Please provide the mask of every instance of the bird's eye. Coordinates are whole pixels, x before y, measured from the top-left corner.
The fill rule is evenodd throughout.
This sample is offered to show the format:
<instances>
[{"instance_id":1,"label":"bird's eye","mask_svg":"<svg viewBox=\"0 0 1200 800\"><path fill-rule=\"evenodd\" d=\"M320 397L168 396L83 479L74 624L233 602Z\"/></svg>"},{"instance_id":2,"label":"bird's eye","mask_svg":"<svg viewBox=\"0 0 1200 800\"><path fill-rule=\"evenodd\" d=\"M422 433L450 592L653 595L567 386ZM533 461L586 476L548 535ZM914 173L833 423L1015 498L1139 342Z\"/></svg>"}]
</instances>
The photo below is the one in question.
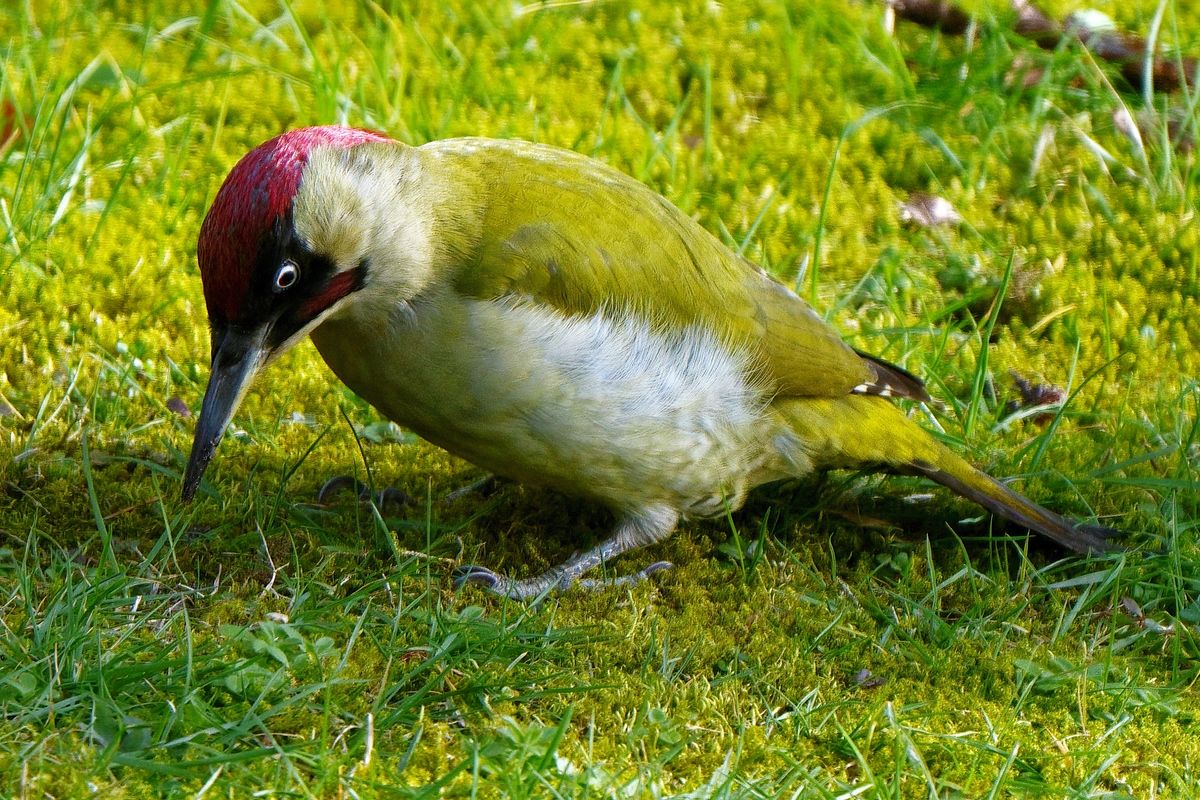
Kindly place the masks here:
<instances>
[{"instance_id":1,"label":"bird's eye","mask_svg":"<svg viewBox=\"0 0 1200 800\"><path fill-rule=\"evenodd\" d=\"M276 291L282 291L291 287L298 280L300 273L298 265L292 261L288 260L281 265L276 274L274 280L274 286Z\"/></svg>"}]
</instances>

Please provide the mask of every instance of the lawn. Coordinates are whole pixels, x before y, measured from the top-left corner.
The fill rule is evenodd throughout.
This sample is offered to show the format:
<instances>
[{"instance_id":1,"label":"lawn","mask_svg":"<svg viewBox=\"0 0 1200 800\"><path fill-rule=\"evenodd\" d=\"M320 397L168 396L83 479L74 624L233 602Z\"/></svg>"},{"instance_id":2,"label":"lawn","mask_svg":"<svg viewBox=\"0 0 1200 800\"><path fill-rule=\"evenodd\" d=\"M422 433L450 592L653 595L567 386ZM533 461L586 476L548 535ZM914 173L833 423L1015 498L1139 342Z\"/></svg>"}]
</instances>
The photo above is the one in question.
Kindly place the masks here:
<instances>
[{"instance_id":1,"label":"lawn","mask_svg":"<svg viewBox=\"0 0 1200 800\"><path fill-rule=\"evenodd\" d=\"M0 9L0 797L817 797L821 798L1192 797L1200 784L1200 296L1195 93L1136 87L1076 43L1044 51L1017 34L1007 2L963 2L977 17L971 38L940 33L900 20L890 33L879 1L438 3L208 0L207 4L27 0ZM841 473L766 487L728 518L685 523L673 538L615 564L622 573L665 558L677 566L640 585L519 603L451 584L454 567L475 561L530 576L607 534L608 513L532 486L445 498L483 474L391 424L337 381L306 342L269 369L247 397L195 503L179 500L180 480L208 371L209 337L194 248L200 222L224 176L242 154L283 129L326 122L371 127L413 144L460 135L528 138L590 154L642 180L811 301L852 345L900 364L926 380L937 405L907 410L979 465L1051 508L1127 531L1125 551L1072 557L919 479ZM1200 55L1200 11L1189 3L1105 0L1090 4L1173 54ZM401 488L413 501L381 508L344 494L318 504L316 490L334 473ZM913 192L946 199L963 220L929 227L904 218ZM1043 4L1055 18L1083 7L1077 0ZM1019 383L1056 402L1034 410Z\"/></svg>"}]
</instances>

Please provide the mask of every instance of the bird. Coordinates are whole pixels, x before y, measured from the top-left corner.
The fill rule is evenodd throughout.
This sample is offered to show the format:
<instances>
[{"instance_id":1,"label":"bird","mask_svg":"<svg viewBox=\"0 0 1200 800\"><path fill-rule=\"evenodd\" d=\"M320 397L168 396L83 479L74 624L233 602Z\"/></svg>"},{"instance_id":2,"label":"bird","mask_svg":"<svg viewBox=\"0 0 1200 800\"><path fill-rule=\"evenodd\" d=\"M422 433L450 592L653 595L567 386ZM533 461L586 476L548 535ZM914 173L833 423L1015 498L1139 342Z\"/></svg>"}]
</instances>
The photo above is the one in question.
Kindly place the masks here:
<instances>
[{"instance_id":1,"label":"bird","mask_svg":"<svg viewBox=\"0 0 1200 800\"><path fill-rule=\"evenodd\" d=\"M517 140L455 137L412 147L375 131L338 125L287 130L242 156L223 181L199 229L197 255L211 335L211 370L183 480L183 500L192 496L253 378L307 335L335 376L387 418L495 475L593 501L610 509L616 524L600 543L535 576L513 577L477 564L461 568L456 579L511 598L532 598L576 584L596 586L585 574L624 553L668 537L682 519L711 517L738 509L755 486L832 468L922 475L1073 552L1095 555L1115 548L1117 530L1072 521L1029 500L965 461L902 411L898 398L928 404L930 396L916 375L848 345L805 300L643 183L599 161L565 149ZM640 572L611 580L633 582L669 565L658 561Z\"/></svg>"}]
</instances>

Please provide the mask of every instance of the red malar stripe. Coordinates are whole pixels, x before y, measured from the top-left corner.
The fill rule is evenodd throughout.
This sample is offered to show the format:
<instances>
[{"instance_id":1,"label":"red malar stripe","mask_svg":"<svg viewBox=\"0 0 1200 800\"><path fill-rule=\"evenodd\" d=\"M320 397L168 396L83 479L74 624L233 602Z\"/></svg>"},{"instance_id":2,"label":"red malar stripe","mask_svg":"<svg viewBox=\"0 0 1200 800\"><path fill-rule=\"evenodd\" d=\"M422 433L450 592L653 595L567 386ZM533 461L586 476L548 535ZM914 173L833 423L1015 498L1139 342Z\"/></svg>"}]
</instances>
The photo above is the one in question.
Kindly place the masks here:
<instances>
[{"instance_id":1,"label":"red malar stripe","mask_svg":"<svg viewBox=\"0 0 1200 800\"><path fill-rule=\"evenodd\" d=\"M314 318L351 292L356 288L361 276L359 267L341 272L332 278L321 293L311 298L302 305L300 311L300 318L306 320Z\"/></svg>"}]
</instances>

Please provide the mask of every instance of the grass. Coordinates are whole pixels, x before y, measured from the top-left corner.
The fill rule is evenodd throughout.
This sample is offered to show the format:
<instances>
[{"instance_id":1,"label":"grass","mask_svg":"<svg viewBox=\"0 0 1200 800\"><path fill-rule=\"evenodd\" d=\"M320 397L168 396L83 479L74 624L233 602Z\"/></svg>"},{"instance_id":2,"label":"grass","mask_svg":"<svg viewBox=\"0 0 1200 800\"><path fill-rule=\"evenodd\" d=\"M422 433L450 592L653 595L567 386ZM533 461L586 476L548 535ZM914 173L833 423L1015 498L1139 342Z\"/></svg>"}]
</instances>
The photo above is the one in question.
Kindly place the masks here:
<instances>
[{"instance_id":1,"label":"grass","mask_svg":"<svg viewBox=\"0 0 1200 800\"><path fill-rule=\"evenodd\" d=\"M1197 679L1200 656L1200 281L1196 157L1164 140L1167 118L1195 133L1195 93L1149 96L1070 46L1047 54L1005 33L1007 4L976 2L981 34L971 43L904 25L889 37L874 2L628 4L323 4L211 0L188 17L170 3L20 3L0 13L0 796L408 796L939 797L1186 797L1200 790ZM1102 558L1069 558L916 480L840 474L763 489L730 518L686 524L671 540L620 564L669 558L678 568L632 590L565 594L528 607L449 586L453 565L476 560L529 575L605 534L607 516L546 492L513 486L446 504L439 499L479 473L386 423L333 379L307 344L259 381L209 473L214 489L190 506L177 501L180 475L207 373L208 341L193 244L205 209L235 159L284 127L337 121L377 128L411 143L464 134L528 138L574 148L635 174L814 302L852 343L923 375L943 407L927 423L983 466L1053 507L1128 529L1130 550ZM1121 26L1195 55L1198 16L1183 3L1103 3ZM417 501L399 510L312 502L317 486L337 472L397 485ZM927 230L902 224L898 205L914 190L947 197L966 222ZM1017 408L1010 372L1066 390L1046 420ZM1123 136L1112 119L1121 108L1150 123L1139 142ZM1016 63L1042 70L1029 84L1008 77Z\"/></svg>"}]
</instances>

